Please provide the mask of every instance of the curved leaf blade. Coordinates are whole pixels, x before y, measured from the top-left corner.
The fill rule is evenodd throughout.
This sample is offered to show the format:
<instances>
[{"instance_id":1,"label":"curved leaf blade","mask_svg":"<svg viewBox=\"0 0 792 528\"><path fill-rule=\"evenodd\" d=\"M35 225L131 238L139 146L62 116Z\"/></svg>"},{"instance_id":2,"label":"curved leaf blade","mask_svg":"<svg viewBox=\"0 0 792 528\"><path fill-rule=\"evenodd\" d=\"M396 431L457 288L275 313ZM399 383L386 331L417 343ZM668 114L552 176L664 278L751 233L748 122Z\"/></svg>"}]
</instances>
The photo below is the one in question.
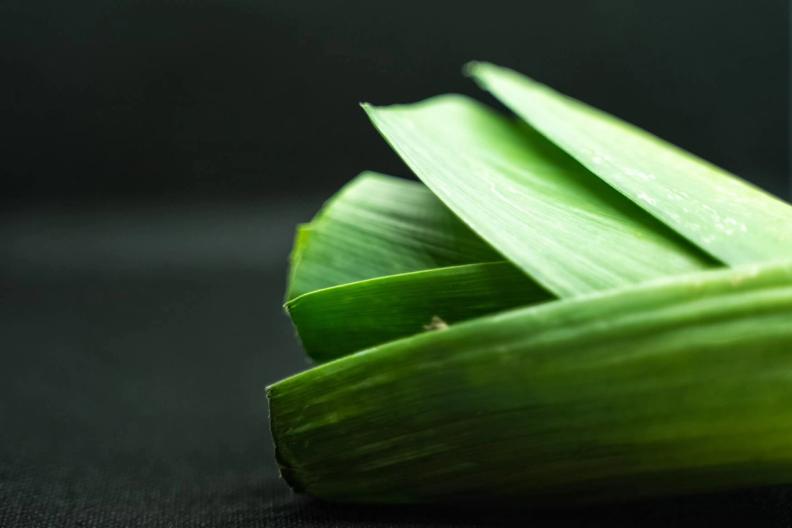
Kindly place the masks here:
<instances>
[{"instance_id":1,"label":"curved leaf blade","mask_svg":"<svg viewBox=\"0 0 792 528\"><path fill-rule=\"evenodd\" d=\"M386 342L429 330L442 331L446 326L484 315L550 300L552 296L510 263L504 262L462 265L381 277L319 290L298 297L286 303L286 308L296 328L305 351L315 361L327 361Z\"/></svg>"},{"instance_id":2,"label":"curved leaf blade","mask_svg":"<svg viewBox=\"0 0 792 528\"><path fill-rule=\"evenodd\" d=\"M792 264L705 272L484 317L435 332L404 339L334 361L268 387L273 432L283 475L294 487L326 499L361 502L430 502L446 500L551 500L592 501L780 483L792 480L792 391L788 390L792 363Z\"/></svg>"},{"instance_id":3,"label":"curved leaf blade","mask_svg":"<svg viewBox=\"0 0 792 528\"><path fill-rule=\"evenodd\" d=\"M722 262L732 265L792 257L792 207L721 169L641 129L574 99L567 97L512 70L485 63L471 63L466 70L484 89L488 90L519 116L601 178L641 207Z\"/></svg>"},{"instance_id":4,"label":"curved leaf blade","mask_svg":"<svg viewBox=\"0 0 792 528\"><path fill-rule=\"evenodd\" d=\"M375 277L476 262L498 261L504 259L476 235L421 184L372 172L364 172L349 183L330 200L311 223L299 229L292 254L287 300L312 291Z\"/></svg>"},{"instance_id":5,"label":"curved leaf blade","mask_svg":"<svg viewBox=\"0 0 792 528\"><path fill-rule=\"evenodd\" d=\"M523 125L509 121L482 105L462 96L441 96L420 103L379 108L363 105L372 122L423 182L461 219L508 259L553 293L562 297L626 285L665 275L703 269L714 265L711 259L605 184L548 141Z\"/></svg>"}]
</instances>

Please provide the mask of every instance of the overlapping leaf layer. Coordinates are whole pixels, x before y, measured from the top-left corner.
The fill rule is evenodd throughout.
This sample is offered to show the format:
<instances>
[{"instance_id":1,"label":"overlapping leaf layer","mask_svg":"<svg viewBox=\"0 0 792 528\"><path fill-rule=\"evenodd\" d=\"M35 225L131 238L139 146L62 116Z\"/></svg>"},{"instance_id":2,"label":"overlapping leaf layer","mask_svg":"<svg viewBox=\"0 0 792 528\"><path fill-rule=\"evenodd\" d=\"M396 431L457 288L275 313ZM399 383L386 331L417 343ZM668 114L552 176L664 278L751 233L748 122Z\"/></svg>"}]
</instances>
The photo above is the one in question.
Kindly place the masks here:
<instances>
[{"instance_id":1,"label":"overlapping leaf layer","mask_svg":"<svg viewBox=\"0 0 792 528\"><path fill-rule=\"evenodd\" d=\"M269 387L272 428L283 476L296 488L327 499L362 502L427 502L457 500L595 501L792 482L792 389L792 207L656 137L506 69L475 62L466 71L518 115L508 118L464 96L442 96L411 105L364 107L374 125L424 184L365 172L340 191L310 223L299 228L292 257L286 306L308 355L323 364Z\"/></svg>"}]
</instances>

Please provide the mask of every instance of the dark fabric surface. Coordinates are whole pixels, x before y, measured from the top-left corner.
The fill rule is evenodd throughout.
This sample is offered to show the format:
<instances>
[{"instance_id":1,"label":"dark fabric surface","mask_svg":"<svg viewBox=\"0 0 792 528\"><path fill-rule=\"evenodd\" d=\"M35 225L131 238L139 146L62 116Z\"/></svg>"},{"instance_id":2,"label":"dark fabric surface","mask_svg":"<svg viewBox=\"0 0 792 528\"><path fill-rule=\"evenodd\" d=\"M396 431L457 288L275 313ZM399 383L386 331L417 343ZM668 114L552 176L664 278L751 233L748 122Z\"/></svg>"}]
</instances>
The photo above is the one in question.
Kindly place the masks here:
<instances>
[{"instance_id":1,"label":"dark fabric surface","mask_svg":"<svg viewBox=\"0 0 792 528\"><path fill-rule=\"evenodd\" d=\"M736 521L755 526L791 526L792 491L779 488L565 511L454 507L385 507L333 505L292 494L278 478L268 429L265 385L307 366L279 306L293 224L308 217L318 200L303 205L166 208L122 213L30 211L4 215L0 227L1 277L0 330L2 351L0 373L0 526L283 526L475 526L504 524L550 526L710 525Z\"/></svg>"}]
</instances>

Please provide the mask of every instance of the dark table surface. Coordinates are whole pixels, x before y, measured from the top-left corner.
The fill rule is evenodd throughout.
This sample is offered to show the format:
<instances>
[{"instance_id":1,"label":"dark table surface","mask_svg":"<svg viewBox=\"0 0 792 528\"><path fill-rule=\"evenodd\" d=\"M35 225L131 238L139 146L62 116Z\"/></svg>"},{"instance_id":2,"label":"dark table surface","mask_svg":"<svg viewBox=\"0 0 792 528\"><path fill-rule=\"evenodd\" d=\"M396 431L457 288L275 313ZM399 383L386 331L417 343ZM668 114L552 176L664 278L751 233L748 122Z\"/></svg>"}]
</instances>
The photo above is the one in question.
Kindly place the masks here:
<instances>
[{"instance_id":1,"label":"dark table surface","mask_svg":"<svg viewBox=\"0 0 792 528\"><path fill-rule=\"evenodd\" d=\"M777 488L565 511L455 507L364 507L333 505L295 495L278 479L267 422L265 385L307 367L280 305L293 224L309 218L319 199L297 204L195 205L137 209L27 210L3 213L0 229L0 495L0 526L467 526L513 524L592 526L674 525L697 526L739 521L756 526L792 526L792 489Z\"/></svg>"}]
</instances>

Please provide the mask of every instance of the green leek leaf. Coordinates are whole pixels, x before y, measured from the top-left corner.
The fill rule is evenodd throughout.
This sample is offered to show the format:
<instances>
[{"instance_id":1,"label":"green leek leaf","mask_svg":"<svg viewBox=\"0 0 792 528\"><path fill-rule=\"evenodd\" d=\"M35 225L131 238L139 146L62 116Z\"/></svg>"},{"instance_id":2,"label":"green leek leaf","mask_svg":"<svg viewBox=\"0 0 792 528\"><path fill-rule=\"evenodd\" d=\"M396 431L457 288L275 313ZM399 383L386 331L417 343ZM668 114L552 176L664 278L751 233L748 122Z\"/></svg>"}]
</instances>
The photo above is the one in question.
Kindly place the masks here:
<instances>
[{"instance_id":1,"label":"green leek leaf","mask_svg":"<svg viewBox=\"0 0 792 528\"><path fill-rule=\"evenodd\" d=\"M363 105L373 123L424 183L462 220L508 259L553 293L563 297L635 283L656 277L704 269L713 265L713 261L669 229L616 192L551 143L523 124L510 121L484 106L462 96L442 96L416 104L379 108Z\"/></svg>"},{"instance_id":2,"label":"green leek leaf","mask_svg":"<svg viewBox=\"0 0 792 528\"><path fill-rule=\"evenodd\" d=\"M376 127L427 186L366 172L333 197L311 223L300 228L293 253L286 307L309 354L324 364L268 387L271 425L282 474L294 488L330 500L376 503L510 500L588 502L792 482L792 353L792 260L792 208L712 166L636 128L502 68L474 63L469 72L526 121L509 119L462 96L443 96L415 104L379 108L363 105ZM723 263L736 268L712 270Z\"/></svg>"},{"instance_id":3,"label":"green leek leaf","mask_svg":"<svg viewBox=\"0 0 792 528\"><path fill-rule=\"evenodd\" d=\"M316 361L325 361L388 341L429 330L439 330L450 324L492 313L549 300L552 296L510 263L494 262L455 266L381 277L319 290L302 295L285 304L306 352Z\"/></svg>"},{"instance_id":4,"label":"green leek leaf","mask_svg":"<svg viewBox=\"0 0 792 528\"><path fill-rule=\"evenodd\" d=\"M311 223L299 229L292 255L287 300L311 291L380 276L462 264L504 260L501 256L467 227L421 184L366 171L349 183L331 199Z\"/></svg>"},{"instance_id":5,"label":"green leek leaf","mask_svg":"<svg viewBox=\"0 0 792 528\"><path fill-rule=\"evenodd\" d=\"M511 70L486 63L471 63L466 69L477 81L532 126L609 184L650 213L719 260L730 265L792 257L792 207L709 163L615 117L558 93Z\"/></svg>"},{"instance_id":6,"label":"green leek leaf","mask_svg":"<svg viewBox=\"0 0 792 528\"><path fill-rule=\"evenodd\" d=\"M772 484L792 481L792 389L792 263L701 272L505 312L389 343L317 367L268 387L272 428L283 475L295 488L326 499L362 502L426 502L446 500L562 500L581 502Z\"/></svg>"},{"instance_id":7,"label":"green leek leaf","mask_svg":"<svg viewBox=\"0 0 792 528\"><path fill-rule=\"evenodd\" d=\"M324 361L387 341L425 331L435 320L447 324L514 307L546 300L552 296L495 252L459 220L421 184L367 171L360 175L332 198L312 222L299 228L292 260L287 309L306 352L316 361Z\"/></svg>"}]
</instances>

